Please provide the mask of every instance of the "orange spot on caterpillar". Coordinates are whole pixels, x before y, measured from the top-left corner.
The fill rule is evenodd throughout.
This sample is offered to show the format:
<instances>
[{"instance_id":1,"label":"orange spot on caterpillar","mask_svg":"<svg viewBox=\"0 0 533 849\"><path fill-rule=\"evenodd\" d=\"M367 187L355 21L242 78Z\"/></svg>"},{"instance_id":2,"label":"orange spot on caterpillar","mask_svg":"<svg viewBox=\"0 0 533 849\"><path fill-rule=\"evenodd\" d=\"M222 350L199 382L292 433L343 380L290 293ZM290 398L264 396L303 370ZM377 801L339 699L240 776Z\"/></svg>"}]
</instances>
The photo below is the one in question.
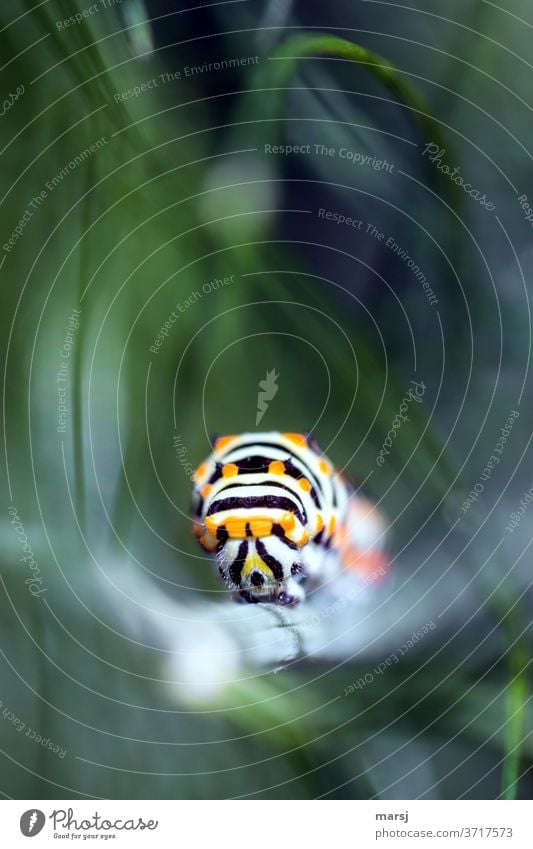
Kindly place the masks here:
<instances>
[{"instance_id":1,"label":"orange spot on caterpillar","mask_svg":"<svg viewBox=\"0 0 533 849\"><path fill-rule=\"evenodd\" d=\"M311 485L310 481L306 478L302 478L298 479L298 481L299 486L306 492L310 492L311 490Z\"/></svg>"},{"instance_id":2,"label":"orange spot on caterpillar","mask_svg":"<svg viewBox=\"0 0 533 849\"><path fill-rule=\"evenodd\" d=\"M304 434L294 433L282 433L283 438L284 438L301 447L307 447L307 442L306 438Z\"/></svg>"},{"instance_id":3,"label":"orange spot on caterpillar","mask_svg":"<svg viewBox=\"0 0 533 849\"><path fill-rule=\"evenodd\" d=\"M205 498L208 496L212 489L212 485L208 484L207 484L202 487L200 491L202 496Z\"/></svg>"},{"instance_id":4,"label":"orange spot on caterpillar","mask_svg":"<svg viewBox=\"0 0 533 849\"><path fill-rule=\"evenodd\" d=\"M207 551L212 552L216 549L217 545L217 539L209 538L205 535L200 537L200 543Z\"/></svg>"},{"instance_id":5,"label":"orange spot on caterpillar","mask_svg":"<svg viewBox=\"0 0 533 849\"><path fill-rule=\"evenodd\" d=\"M238 466L234 464L230 463L231 464L225 464L222 469L222 477L227 478L237 476L239 472Z\"/></svg>"},{"instance_id":6,"label":"orange spot on caterpillar","mask_svg":"<svg viewBox=\"0 0 533 849\"><path fill-rule=\"evenodd\" d=\"M287 538L294 542L299 547L301 547L309 541L309 534L307 531L303 531L302 535L299 539L296 534L300 532L297 528L297 524L295 516L292 513L288 512L283 514L279 521L280 525L283 529Z\"/></svg>"},{"instance_id":7,"label":"orange spot on caterpillar","mask_svg":"<svg viewBox=\"0 0 533 849\"><path fill-rule=\"evenodd\" d=\"M226 529L230 538L237 539L237 538L242 539L246 537L246 520L238 517L229 517L225 522Z\"/></svg>"},{"instance_id":8,"label":"orange spot on caterpillar","mask_svg":"<svg viewBox=\"0 0 533 849\"><path fill-rule=\"evenodd\" d=\"M202 464L198 466L194 473L193 477L195 482L198 482L205 474L207 470L207 467L205 463L202 463Z\"/></svg>"},{"instance_id":9,"label":"orange spot on caterpillar","mask_svg":"<svg viewBox=\"0 0 533 849\"><path fill-rule=\"evenodd\" d=\"M344 568L353 570L361 576L365 577L369 583L379 582L388 574L389 568L388 560L385 554L379 550L368 550L364 551L347 545L341 552L341 562Z\"/></svg>"},{"instance_id":10,"label":"orange spot on caterpillar","mask_svg":"<svg viewBox=\"0 0 533 849\"><path fill-rule=\"evenodd\" d=\"M216 537L218 526L214 519L211 517L207 517L205 520L205 526L209 533Z\"/></svg>"},{"instance_id":11,"label":"orange spot on caterpillar","mask_svg":"<svg viewBox=\"0 0 533 849\"><path fill-rule=\"evenodd\" d=\"M230 435L228 436L218 437L215 442L214 449L218 452L225 448L233 441L237 439L237 435Z\"/></svg>"},{"instance_id":12,"label":"orange spot on caterpillar","mask_svg":"<svg viewBox=\"0 0 533 849\"><path fill-rule=\"evenodd\" d=\"M272 532L272 522L270 519L262 517L255 517L249 521L251 531L254 537L262 537L270 535Z\"/></svg>"},{"instance_id":13,"label":"orange spot on caterpillar","mask_svg":"<svg viewBox=\"0 0 533 849\"><path fill-rule=\"evenodd\" d=\"M285 472L285 464L279 460L274 460L269 465L268 470L270 474L279 475L283 475Z\"/></svg>"},{"instance_id":14,"label":"orange spot on caterpillar","mask_svg":"<svg viewBox=\"0 0 533 849\"><path fill-rule=\"evenodd\" d=\"M293 530L296 524L295 516L291 513L287 511L281 518L279 523L283 529L283 530L287 532Z\"/></svg>"},{"instance_id":15,"label":"orange spot on caterpillar","mask_svg":"<svg viewBox=\"0 0 533 849\"><path fill-rule=\"evenodd\" d=\"M322 515L319 513L317 513L316 518L316 533L319 533L324 527L324 521Z\"/></svg>"},{"instance_id":16,"label":"orange spot on caterpillar","mask_svg":"<svg viewBox=\"0 0 533 849\"><path fill-rule=\"evenodd\" d=\"M319 462L319 467L320 471L327 475L331 474L331 466L326 460L322 459Z\"/></svg>"}]
</instances>

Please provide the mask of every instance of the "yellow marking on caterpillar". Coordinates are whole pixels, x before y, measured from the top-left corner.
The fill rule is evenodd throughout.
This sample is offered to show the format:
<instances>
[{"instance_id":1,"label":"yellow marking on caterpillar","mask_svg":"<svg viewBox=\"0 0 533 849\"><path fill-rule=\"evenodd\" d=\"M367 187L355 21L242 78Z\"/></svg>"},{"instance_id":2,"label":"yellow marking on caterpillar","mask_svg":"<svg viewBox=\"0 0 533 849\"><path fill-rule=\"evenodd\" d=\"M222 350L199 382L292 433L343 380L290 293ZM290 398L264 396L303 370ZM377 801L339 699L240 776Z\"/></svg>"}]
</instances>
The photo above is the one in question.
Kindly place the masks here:
<instances>
[{"instance_id":1,"label":"yellow marking on caterpillar","mask_svg":"<svg viewBox=\"0 0 533 849\"><path fill-rule=\"evenodd\" d=\"M241 580L246 579L255 568L264 575L268 582L275 583L274 576L270 568L259 556L257 553L249 553L246 558L241 574Z\"/></svg>"}]
</instances>

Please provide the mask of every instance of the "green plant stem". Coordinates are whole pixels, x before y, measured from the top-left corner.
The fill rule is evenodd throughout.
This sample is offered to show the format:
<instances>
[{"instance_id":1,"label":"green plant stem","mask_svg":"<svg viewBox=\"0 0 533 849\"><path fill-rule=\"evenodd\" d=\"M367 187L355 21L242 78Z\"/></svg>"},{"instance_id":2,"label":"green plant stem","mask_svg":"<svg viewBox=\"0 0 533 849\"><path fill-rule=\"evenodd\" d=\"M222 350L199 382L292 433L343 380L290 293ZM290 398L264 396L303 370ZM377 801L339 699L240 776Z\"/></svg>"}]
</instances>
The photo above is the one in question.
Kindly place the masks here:
<instances>
[{"instance_id":1,"label":"green plant stem","mask_svg":"<svg viewBox=\"0 0 533 849\"><path fill-rule=\"evenodd\" d=\"M506 728L506 750L503 764L501 794L502 799L516 799L520 774L520 767L522 744L524 733L524 710L528 696L528 682L527 678L528 668L531 660L525 647L520 644L510 652L509 663L510 680L507 691L507 710L508 720Z\"/></svg>"},{"instance_id":2,"label":"green plant stem","mask_svg":"<svg viewBox=\"0 0 533 849\"><path fill-rule=\"evenodd\" d=\"M85 331L88 324L88 316L82 312L77 342L74 355L73 384L73 444L75 471L75 497L78 520L82 529L86 529L87 514L86 509L86 488L84 446L83 389ZM96 164L93 157L88 161L85 185L85 191L86 195L83 203L81 219L81 241L79 247L79 304L90 277L89 270L90 266L89 233L91 214L91 188L96 182Z\"/></svg>"},{"instance_id":3,"label":"green plant stem","mask_svg":"<svg viewBox=\"0 0 533 849\"><path fill-rule=\"evenodd\" d=\"M273 54L270 61L259 67L252 77L250 91L244 99L242 113L245 118L257 113L257 108L250 107L250 99L258 89L267 88L276 95L272 98L260 98L261 110L270 115L281 115L280 101L286 94L286 88L297 70L302 59L320 56L355 62L363 66L386 86L398 100L413 112L424 134L441 147L446 145L439 123L433 116L427 104L415 87L402 78L400 71L384 58L351 41L330 35L310 35L302 34L289 39L282 44ZM448 178L438 175L453 209L457 211L460 205L460 196L458 187ZM261 120L257 126L260 132Z\"/></svg>"}]
</instances>

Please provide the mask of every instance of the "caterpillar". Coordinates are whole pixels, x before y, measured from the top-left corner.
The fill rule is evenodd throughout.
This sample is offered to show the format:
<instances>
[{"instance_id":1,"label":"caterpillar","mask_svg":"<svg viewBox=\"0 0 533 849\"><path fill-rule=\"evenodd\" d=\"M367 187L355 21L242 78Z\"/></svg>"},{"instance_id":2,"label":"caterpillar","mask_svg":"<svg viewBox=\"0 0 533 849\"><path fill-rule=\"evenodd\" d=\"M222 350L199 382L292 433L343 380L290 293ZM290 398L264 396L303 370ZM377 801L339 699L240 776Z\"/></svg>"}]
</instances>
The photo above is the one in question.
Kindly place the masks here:
<instances>
[{"instance_id":1,"label":"caterpillar","mask_svg":"<svg viewBox=\"0 0 533 849\"><path fill-rule=\"evenodd\" d=\"M329 580L339 568L355 569L361 576L377 570L382 574L386 564L382 541L385 529L384 519L373 503L358 494L322 453L315 439L309 434L272 432L220 436L215 439L212 454L195 470L192 509L192 529L204 549L216 558L220 574L227 588L240 599L249 602L273 602L279 605L291 605L303 600L308 586Z\"/></svg>"}]
</instances>

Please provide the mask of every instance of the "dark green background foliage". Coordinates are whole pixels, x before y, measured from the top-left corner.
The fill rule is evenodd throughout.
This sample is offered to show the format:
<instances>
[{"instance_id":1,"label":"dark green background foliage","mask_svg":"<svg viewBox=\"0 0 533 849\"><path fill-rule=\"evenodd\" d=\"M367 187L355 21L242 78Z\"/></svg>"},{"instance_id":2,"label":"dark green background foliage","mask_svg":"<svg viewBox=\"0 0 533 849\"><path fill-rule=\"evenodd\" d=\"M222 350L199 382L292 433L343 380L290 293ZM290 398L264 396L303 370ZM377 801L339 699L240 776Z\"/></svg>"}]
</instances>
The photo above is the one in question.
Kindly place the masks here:
<instances>
[{"instance_id":1,"label":"dark green background foliage","mask_svg":"<svg viewBox=\"0 0 533 849\"><path fill-rule=\"evenodd\" d=\"M29 207L32 212L13 248L1 252L6 472L1 565L0 792L13 798L311 798L477 798L531 795L532 718L528 687L532 509L511 533L505 528L533 480L530 460L531 382L529 375L531 231L516 197L531 190L531 10L525 0L513 0L504 11L484 0L420 3L420 8L379 2L219 3L192 12L179 2L125 0L65 28L57 24L87 7L79 0L13 1L0 9L2 96L10 104L0 119L2 195L0 241L4 246ZM251 657L232 683L199 704L179 685L164 635L170 620L159 609L144 623L142 587L152 586L162 604L209 609L227 603L223 588L189 532L190 466L208 454L210 435L254 430L259 382L275 368L280 389L260 424L266 429L313 431L330 457L377 500L390 521L391 578L370 592L361 624L354 618L359 650L335 661L310 656L275 673ZM66 433L58 433L57 373L71 310L82 310L68 364ZM422 152L431 141L445 148L445 161L496 205L490 212L456 186ZM423 404L413 404L382 467L375 461L412 379L425 382ZM47 591L32 597L9 507L16 507ZM482 474L512 410L519 412L501 458L468 511L461 507ZM392 173L313 153L315 143L393 162ZM381 676L371 671L430 620L436 628ZM405 261L384 245L389 236L416 261L438 299L433 306ZM258 56L258 61L186 76L185 67ZM363 221L360 230L319 218L320 207ZM311 154L267 154L268 145L311 145ZM149 349L178 303L178 316L156 353ZM199 634L182 628L180 652L194 651ZM67 751L63 758L32 739L28 728ZM70 169L69 162L103 137L100 148ZM344 697L345 687L368 674L373 682ZM159 82L136 96L116 96L155 78ZM366 232L369 222L385 235L382 241ZM160 75L179 72L182 78L163 83ZM40 191L47 193L37 209L29 205ZM67 169L56 187L46 185Z\"/></svg>"}]
</instances>

